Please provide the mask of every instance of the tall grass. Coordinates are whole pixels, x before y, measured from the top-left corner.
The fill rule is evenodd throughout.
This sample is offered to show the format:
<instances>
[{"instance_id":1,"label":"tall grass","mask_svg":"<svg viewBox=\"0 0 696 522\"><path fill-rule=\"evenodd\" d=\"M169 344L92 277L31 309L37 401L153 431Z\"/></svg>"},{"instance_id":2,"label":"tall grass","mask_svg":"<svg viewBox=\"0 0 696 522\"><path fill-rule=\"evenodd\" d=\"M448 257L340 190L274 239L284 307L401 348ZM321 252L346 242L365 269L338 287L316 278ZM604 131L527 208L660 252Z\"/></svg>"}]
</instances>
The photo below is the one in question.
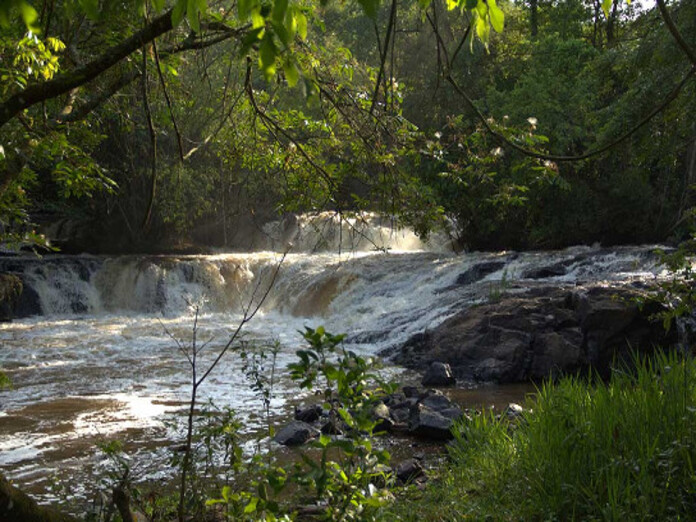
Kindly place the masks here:
<instances>
[{"instance_id":1,"label":"tall grass","mask_svg":"<svg viewBox=\"0 0 696 522\"><path fill-rule=\"evenodd\" d=\"M660 353L648 358L636 358L635 370L614 373L608 385L597 379L590 381L570 377L541 387L521 420L514 424L486 412L458 425L451 453L451 468L429 487L407 513L393 513L401 519L438 520L485 519L498 520L696 520L696 435L696 361L673 353Z\"/></svg>"}]
</instances>

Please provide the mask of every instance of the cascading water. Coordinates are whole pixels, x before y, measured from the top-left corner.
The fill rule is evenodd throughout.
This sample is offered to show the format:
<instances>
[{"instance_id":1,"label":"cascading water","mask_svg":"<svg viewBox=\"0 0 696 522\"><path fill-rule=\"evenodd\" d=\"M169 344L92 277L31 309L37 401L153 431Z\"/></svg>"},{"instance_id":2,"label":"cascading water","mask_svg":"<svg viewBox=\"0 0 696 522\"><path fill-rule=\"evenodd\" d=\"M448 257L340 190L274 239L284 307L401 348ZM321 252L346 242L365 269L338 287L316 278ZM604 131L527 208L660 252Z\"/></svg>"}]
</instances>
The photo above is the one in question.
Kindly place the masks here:
<instances>
[{"instance_id":1,"label":"cascading water","mask_svg":"<svg viewBox=\"0 0 696 522\"><path fill-rule=\"evenodd\" d=\"M513 292L541 281L565 286L590 281L630 282L656 278L662 270L648 246L613 249L578 247L557 252L453 254L442 237L424 245L409 231L393 231L375 216L351 222L325 215L289 219L266 226L267 247L283 251L289 242L295 245L287 256L271 251L203 256L49 256L45 258L0 258L0 272L18 273L26 288L19 311L28 316L0 326L0 365L13 381L13 389L0 391L0 468L36 494L46 494L45 487L54 473L73 478L87 474L97 465L95 441L117 437L126 439L142 452L154 471L176 433L163 427L164 419L182 410L189 396L190 366L173 339L190 342L194 307L200 307L197 337L202 342L209 341L200 364L208 364L229 338L248 304L256 304L271 288L258 315L244 327L244 342L280 346L277 363L281 368L291 362L302 340L298 330L323 324L332 333L348 333L347 344L353 349L374 355L440 323L460 309L485 300L494 292ZM202 399L235 408L249 431L258 429L260 404L244 377L238 352L229 353L201 389ZM281 379L272 404L277 413L297 391ZM329 250L312 253L316 246Z\"/></svg>"}]
</instances>

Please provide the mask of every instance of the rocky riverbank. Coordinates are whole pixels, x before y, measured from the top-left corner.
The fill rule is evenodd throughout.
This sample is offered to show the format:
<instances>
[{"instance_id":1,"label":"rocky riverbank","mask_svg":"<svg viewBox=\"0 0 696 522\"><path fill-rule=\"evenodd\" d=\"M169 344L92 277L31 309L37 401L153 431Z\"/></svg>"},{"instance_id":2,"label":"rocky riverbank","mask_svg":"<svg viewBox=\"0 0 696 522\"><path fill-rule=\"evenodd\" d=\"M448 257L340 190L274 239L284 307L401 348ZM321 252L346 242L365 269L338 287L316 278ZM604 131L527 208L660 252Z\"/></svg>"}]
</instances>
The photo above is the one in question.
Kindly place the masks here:
<instances>
[{"instance_id":1,"label":"rocky riverbank","mask_svg":"<svg viewBox=\"0 0 696 522\"><path fill-rule=\"evenodd\" d=\"M626 360L636 351L649 351L658 346L667 348L677 343L676 329L665 332L661 322L652 318L661 308L661 304L649 302L641 306L637 300L645 294L630 286L596 284L569 288L549 286L539 286L460 311L433 329L414 336L402 346L385 354L395 362L408 368L421 370L436 361L449 364L456 379L462 381L507 383L539 380L577 372L585 373L592 369L604 376L608 375L611 366Z\"/></svg>"}]
</instances>

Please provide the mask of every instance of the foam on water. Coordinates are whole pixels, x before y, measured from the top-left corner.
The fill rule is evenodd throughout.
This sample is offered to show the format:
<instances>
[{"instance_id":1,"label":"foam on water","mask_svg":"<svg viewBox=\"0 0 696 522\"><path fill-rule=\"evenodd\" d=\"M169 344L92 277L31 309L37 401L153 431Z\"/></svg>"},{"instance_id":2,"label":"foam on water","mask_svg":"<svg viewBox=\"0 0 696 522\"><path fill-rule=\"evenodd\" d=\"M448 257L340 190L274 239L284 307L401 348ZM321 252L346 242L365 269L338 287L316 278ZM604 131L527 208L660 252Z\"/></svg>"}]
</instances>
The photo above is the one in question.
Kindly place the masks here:
<instances>
[{"instance_id":1,"label":"foam on water","mask_svg":"<svg viewBox=\"0 0 696 522\"><path fill-rule=\"evenodd\" d=\"M365 250L351 253L313 253L294 250L284 258L276 252L239 253L208 256L156 256L12 258L0 259L0 270L18 273L35 292L43 315L0 324L0 365L13 381L14 389L0 391L0 465L6 473L38 488L45 487L51 474L65 469L74 479L87 462L96 462L95 441L119 437L138 442L156 467L163 442L180 440L180 432L164 426L165 419L182 414L190 395L190 367L174 339L187 346L191 338L194 306L200 305L197 336L199 343L210 340L198 364L209 364L231 336L249 303L256 304L270 290L257 316L245 326L243 341L268 347L278 344L277 375L295 358L294 351L303 345L299 330L324 324L331 333L348 333L347 346L366 354L377 354L435 326L460 309L485 300L493 293L517 291L542 279L562 286L591 281L639 281L657 278L662 272L650 247L610 249L579 247L556 252L454 254L443 249L383 253L369 249L353 237ZM231 351L201 389L200 403L209 401L236 409L247 433L263 427L261 402L245 377L239 351ZM279 414L298 393L286 379L279 379L271 407ZM300 240L299 246L308 250L312 242L307 223L300 219L289 225L274 225ZM458 282L475 266L496 261L500 268L466 284ZM389 239L391 247L422 249L425 245L407 235ZM326 243L332 247L343 243L358 224L340 222L348 228ZM389 233L386 224L372 223L368 244ZM46 471L38 472L39 461Z\"/></svg>"}]
</instances>

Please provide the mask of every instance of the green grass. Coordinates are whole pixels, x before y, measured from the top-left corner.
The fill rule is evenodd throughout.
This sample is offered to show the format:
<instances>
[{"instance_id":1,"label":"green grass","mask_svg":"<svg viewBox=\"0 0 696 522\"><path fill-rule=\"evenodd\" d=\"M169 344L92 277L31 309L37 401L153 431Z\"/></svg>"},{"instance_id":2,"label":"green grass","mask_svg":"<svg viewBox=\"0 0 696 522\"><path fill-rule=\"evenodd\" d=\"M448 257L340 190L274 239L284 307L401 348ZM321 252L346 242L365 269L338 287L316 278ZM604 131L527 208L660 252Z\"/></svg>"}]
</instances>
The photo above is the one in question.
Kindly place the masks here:
<instances>
[{"instance_id":1,"label":"green grass","mask_svg":"<svg viewBox=\"0 0 696 522\"><path fill-rule=\"evenodd\" d=\"M638 359L635 372L615 372L609 384L572 378L543 386L527 406L532 408L518 424L496 419L489 411L457 426L449 467L422 492L415 492L396 502L388 518L423 521L432 520L696 520L696 361L673 354L659 354L650 359Z\"/></svg>"}]
</instances>

